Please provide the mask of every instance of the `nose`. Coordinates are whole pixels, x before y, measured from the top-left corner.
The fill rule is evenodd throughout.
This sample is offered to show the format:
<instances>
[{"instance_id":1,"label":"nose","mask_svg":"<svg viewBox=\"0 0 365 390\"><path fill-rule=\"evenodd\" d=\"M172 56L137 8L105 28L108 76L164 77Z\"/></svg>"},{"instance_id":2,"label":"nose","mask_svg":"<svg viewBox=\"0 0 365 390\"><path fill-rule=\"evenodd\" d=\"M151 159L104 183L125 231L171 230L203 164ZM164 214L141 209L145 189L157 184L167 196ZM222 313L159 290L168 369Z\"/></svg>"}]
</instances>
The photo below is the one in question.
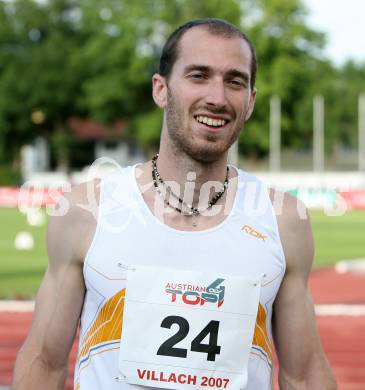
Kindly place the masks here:
<instances>
[{"instance_id":1,"label":"nose","mask_svg":"<svg viewBox=\"0 0 365 390\"><path fill-rule=\"evenodd\" d=\"M226 107L227 103L226 98L226 94L224 82L222 79L212 79L210 83L209 84L208 95L207 93L206 101L207 105L218 108L222 108Z\"/></svg>"}]
</instances>

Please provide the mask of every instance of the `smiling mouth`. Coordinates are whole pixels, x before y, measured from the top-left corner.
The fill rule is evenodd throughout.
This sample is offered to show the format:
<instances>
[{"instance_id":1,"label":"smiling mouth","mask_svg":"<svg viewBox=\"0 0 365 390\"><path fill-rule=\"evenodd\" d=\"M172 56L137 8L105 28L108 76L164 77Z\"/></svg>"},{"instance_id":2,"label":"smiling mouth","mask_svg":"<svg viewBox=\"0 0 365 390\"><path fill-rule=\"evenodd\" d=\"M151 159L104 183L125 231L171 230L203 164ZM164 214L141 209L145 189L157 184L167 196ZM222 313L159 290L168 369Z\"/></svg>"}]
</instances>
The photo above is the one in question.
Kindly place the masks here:
<instances>
[{"instance_id":1,"label":"smiling mouth","mask_svg":"<svg viewBox=\"0 0 365 390\"><path fill-rule=\"evenodd\" d=\"M217 128L224 127L229 121L230 120L224 119L213 119L206 116L203 116L199 115L194 117L195 119L198 123L203 124L211 128Z\"/></svg>"}]
</instances>

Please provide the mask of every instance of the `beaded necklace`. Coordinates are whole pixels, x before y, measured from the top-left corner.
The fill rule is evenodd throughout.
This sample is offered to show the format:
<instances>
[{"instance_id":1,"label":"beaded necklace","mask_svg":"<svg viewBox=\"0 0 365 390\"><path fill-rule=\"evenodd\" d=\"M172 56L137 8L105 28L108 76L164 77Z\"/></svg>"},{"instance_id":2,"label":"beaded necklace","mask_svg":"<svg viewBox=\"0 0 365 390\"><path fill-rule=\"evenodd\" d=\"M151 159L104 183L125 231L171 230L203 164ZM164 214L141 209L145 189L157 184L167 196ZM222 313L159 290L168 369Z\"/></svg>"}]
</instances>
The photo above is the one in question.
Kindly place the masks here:
<instances>
[{"instance_id":1,"label":"beaded necklace","mask_svg":"<svg viewBox=\"0 0 365 390\"><path fill-rule=\"evenodd\" d=\"M208 202L208 206L206 208L200 209L191 205L189 205L173 192L169 186L168 187L159 174L157 166L158 153L152 159L152 177L156 191L161 197L166 205L180 213L184 215L191 216L197 216L204 212L210 208L215 205L225 192L228 186L229 168L227 165L227 170L226 177L221 190L214 195ZM173 197L178 201L178 206L172 205L166 197L166 193L170 194ZM165 194L161 191L160 186L164 187L165 190ZM184 206L188 211L184 211L182 206ZM195 222L193 222L193 226L197 226Z\"/></svg>"}]
</instances>

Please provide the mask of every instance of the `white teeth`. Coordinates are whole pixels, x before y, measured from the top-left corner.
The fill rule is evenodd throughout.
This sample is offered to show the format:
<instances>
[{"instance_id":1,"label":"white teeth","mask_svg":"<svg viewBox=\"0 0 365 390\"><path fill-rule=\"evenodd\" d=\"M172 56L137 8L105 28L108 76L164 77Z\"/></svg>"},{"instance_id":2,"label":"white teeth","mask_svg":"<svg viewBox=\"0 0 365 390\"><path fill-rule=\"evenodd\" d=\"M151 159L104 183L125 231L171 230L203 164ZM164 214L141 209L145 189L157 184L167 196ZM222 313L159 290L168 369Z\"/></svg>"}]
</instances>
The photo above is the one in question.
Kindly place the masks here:
<instances>
[{"instance_id":1,"label":"white teeth","mask_svg":"<svg viewBox=\"0 0 365 390\"><path fill-rule=\"evenodd\" d=\"M200 116L196 117L196 120L201 123L207 124L210 126L218 127L219 126L223 126L226 124L226 120L223 119L221 120L212 119L208 117L203 116Z\"/></svg>"}]
</instances>

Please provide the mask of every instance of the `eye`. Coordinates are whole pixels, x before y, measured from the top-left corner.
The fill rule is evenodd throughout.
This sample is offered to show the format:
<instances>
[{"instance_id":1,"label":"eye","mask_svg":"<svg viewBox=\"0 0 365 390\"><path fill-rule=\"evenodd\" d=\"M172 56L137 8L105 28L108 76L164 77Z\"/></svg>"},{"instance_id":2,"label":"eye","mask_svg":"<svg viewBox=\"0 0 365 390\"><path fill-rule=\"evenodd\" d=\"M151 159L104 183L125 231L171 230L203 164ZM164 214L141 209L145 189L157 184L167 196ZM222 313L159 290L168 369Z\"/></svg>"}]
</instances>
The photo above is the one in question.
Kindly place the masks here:
<instances>
[{"instance_id":1,"label":"eye","mask_svg":"<svg viewBox=\"0 0 365 390\"><path fill-rule=\"evenodd\" d=\"M200 73L192 73L194 74L190 74L189 77L190 78L194 80L201 80L205 79L205 78L204 74Z\"/></svg>"},{"instance_id":2,"label":"eye","mask_svg":"<svg viewBox=\"0 0 365 390\"><path fill-rule=\"evenodd\" d=\"M231 79L233 80L228 80L228 83L234 87L238 88L242 88L246 86L246 84L243 80L237 79Z\"/></svg>"}]
</instances>

